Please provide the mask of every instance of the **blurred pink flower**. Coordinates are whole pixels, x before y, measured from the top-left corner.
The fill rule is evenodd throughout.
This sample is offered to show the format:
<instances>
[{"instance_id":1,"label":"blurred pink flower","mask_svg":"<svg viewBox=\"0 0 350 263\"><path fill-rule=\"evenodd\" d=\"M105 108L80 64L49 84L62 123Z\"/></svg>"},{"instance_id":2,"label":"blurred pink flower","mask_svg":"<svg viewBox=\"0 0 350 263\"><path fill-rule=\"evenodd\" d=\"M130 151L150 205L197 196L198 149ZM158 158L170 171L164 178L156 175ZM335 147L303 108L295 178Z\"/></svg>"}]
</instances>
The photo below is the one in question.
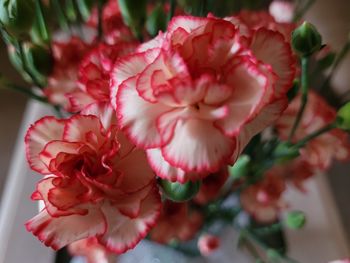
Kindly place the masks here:
<instances>
[{"instance_id":1,"label":"blurred pink flower","mask_svg":"<svg viewBox=\"0 0 350 263\"><path fill-rule=\"evenodd\" d=\"M199 236L198 245L198 247L200 251L200 253L204 256L208 256L215 252L220 246L220 241L218 237L212 235L206 234Z\"/></svg>"},{"instance_id":2,"label":"blurred pink flower","mask_svg":"<svg viewBox=\"0 0 350 263\"><path fill-rule=\"evenodd\" d=\"M287 206L282 199L282 195L286 188L286 186L283 178L273 172L267 172L265 175L263 180L255 184L250 186L243 190L240 197L242 206L244 210L248 212L257 221L263 223L273 223L278 217L279 211L283 208Z\"/></svg>"},{"instance_id":3,"label":"blurred pink flower","mask_svg":"<svg viewBox=\"0 0 350 263\"><path fill-rule=\"evenodd\" d=\"M300 151L303 160L307 162L314 167L324 170L329 168L333 159L340 160L348 160L350 157L350 146L348 134L340 129L334 129L329 132L325 133L309 142ZM291 142L295 143L302 139L306 136L318 130L335 121L336 117L336 112L321 96L317 95L314 91L310 91L307 105L302 118L301 122ZM300 107L301 96L299 95L291 102L281 118L277 122L276 127L279 135L282 140L287 140L294 123Z\"/></svg>"},{"instance_id":4,"label":"blurred pink flower","mask_svg":"<svg viewBox=\"0 0 350 263\"><path fill-rule=\"evenodd\" d=\"M290 23L293 19L295 8L295 4L291 2L283 0L275 0L270 4L269 8L269 12L274 18L277 22L282 23Z\"/></svg>"},{"instance_id":5,"label":"blurred pink flower","mask_svg":"<svg viewBox=\"0 0 350 263\"><path fill-rule=\"evenodd\" d=\"M198 212L194 210L190 212L189 203L175 203L168 200L164 202L162 210L160 217L157 222L156 226L151 230L150 235L151 240L162 244L166 244L173 240L178 241L187 241L193 239L199 230L203 223L203 216Z\"/></svg>"}]
</instances>

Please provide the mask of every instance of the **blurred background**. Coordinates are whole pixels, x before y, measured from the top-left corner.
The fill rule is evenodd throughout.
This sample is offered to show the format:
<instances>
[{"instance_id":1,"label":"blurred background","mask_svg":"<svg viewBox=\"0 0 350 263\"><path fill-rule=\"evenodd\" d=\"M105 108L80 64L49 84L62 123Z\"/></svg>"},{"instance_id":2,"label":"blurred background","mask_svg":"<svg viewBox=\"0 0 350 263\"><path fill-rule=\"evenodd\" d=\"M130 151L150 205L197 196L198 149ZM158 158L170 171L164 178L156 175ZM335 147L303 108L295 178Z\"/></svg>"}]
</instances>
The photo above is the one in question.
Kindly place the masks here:
<instances>
[{"instance_id":1,"label":"blurred background","mask_svg":"<svg viewBox=\"0 0 350 263\"><path fill-rule=\"evenodd\" d=\"M0 191L0 199L5 182L11 158L16 141L23 114L26 106L27 100L24 95L0 88ZM307 14L306 19L315 24L324 37L324 43L328 43L334 50L340 50L347 38L350 30L350 0L316 0L316 2ZM348 238L350 241L350 209L349 205L350 197L350 193L349 189L350 183L350 165L338 164L332 170L328 177L343 224L346 229ZM350 56L349 53L346 59L341 66L333 81L333 85L338 94L343 94L350 89ZM0 72L17 83L25 86L25 83L12 67L8 60L5 46L1 41L0 48Z\"/></svg>"}]
</instances>

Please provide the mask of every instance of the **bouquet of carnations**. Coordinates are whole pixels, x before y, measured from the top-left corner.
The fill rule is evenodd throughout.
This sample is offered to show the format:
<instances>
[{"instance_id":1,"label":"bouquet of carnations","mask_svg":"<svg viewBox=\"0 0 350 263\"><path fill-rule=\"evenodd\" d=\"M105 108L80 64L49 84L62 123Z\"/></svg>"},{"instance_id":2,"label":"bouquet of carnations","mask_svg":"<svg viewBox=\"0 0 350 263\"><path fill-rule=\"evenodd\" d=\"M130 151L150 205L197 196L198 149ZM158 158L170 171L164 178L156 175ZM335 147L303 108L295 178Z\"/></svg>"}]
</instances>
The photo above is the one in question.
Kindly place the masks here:
<instances>
[{"instance_id":1,"label":"bouquet of carnations","mask_svg":"<svg viewBox=\"0 0 350 263\"><path fill-rule=\"evenodd\" d=\"M116 262L115 256L131 250L143 239L159 243L191 256L208 256L220 247L220 232L224 226L232 226L240 235L238 246L252 253L258 262L298 262L290 258L283 237L283 228L301 229L306 220L302 211L294 211L283 199L283 193L290 186L305 192L304 182L319 172L326 172L334 160L350 160L350 105L331 91L331 79L350 47L350 38L341 52L336 53L322 43L322 37L313 25L301 19L314 1L271 1L151 0L0 0L1 35L7 46L11 62L32 88L20 87L1 75L1 84L52 106L56 116L46 116L32 125L25 136L26 155L30 168L42 175L31 198L40 202L41 211L25 225L42 243L56 250L66 247L74 255L85 255L89 262Z\"/></svg>"}]
</instances>

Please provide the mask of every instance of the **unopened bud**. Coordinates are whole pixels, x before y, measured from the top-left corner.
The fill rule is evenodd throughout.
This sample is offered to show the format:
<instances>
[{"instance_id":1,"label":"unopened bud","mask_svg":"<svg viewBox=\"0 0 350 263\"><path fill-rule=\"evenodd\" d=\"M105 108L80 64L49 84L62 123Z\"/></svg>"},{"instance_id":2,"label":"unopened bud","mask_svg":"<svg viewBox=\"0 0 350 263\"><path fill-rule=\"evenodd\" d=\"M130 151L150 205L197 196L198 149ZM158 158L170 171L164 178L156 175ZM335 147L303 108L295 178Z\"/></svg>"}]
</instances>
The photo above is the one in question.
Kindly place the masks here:
<instances>
[{"instance_id":1,"label":"unopened bud","mask_svg":"<svg viewBox=\"0 0 350 263\"><path fill-rule=\"evenodd\" d=\"M292 34L292 45L295 51L300 55L304 57L307 57L320 50L322 46L322 37L318 31L315 26L310 23L306 22L305 22L295 30Z\"/></svg>"},{"instance_id":2,"label":"unopened bud","mask_svg":"<svg viewBox=\"0 0 350 263\"><path fill-rule=\"evenodd\" d=\"M336 123L338 128L345 130L350 131L350 102L348 102L338 110L337 117L337 123Z\"/></svg>"},{"instance_id":3,"label":"unopened bud","mask_svg":"<svg viewBox=\"0 0 350 263\"><path fill-rule=\"evenodd\" d=\"M304 213L300 211L293 211L288 213L286 218L285 221L286 226L290 228L295 230L303 228L306 222L306 217Z\"/></svg>"},{"instance_id":4,"label":"unopened bud","mask_svg":"<svg viewBox=\"0 0 350 263\"><path fill-rule=\"evenodd\" d=\"M191 181L184 184L183 184L176 182L170 182L167 180L160 179L160 184L163 190L163 192L166 196L169 199L175 202L184 202L189 200L193 198L198 192L200 188L200 182L191 182Z\"/></svg>"}]
</instances>

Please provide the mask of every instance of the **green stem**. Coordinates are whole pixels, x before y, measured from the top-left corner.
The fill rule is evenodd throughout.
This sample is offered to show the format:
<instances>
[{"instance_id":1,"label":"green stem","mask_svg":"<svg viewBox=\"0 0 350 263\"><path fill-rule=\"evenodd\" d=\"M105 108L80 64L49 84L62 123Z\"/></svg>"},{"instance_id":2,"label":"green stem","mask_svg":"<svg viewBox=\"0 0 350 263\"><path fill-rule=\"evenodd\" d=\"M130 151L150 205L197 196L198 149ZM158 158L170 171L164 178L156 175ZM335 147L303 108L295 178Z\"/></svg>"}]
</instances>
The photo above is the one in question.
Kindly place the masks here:
<instances>
[{"instance_id":1,"label":"green stem","mask_svg":"<svg viewBox=\"0 0 350 263\"><path fill-rule=\"evenodd\" d=\"M16 51L19 52L20 58L21 58L22 66L23 71L28 74L32 81L34 85L35 85L39 88L43 88L43 86L41 82L30 69L27 63L27 61L24 50L23 45L21 41L16 40L15 47L16 47Z\"/></svg>"},{"instance_id":2,"label":"green stem","mask_svg":"<svg viewBox=\"0 0 350 263\"><path fill-rule=\"evenodd\" d=\"M59 0L51 0L51 2L52 4L58 19L59 24L62 30L67 31L71 30L70 29L70 25L68 20L61 5Z\"/></svg>"},{"instance_id":3,"label":"green stem","mask_svg":"<svg viewBox=\"0 0 350 263\"><path fill-rule=\"evenodd\" d=\"M331 82L332 79L339 66L350 50L350 40L348 40L339 53L336 58L328 75L326 79L323 83L320 89L320 91L321 91L327 87L328 87Z\"/></svg>"},{"instance_id":4,"label":"green stem","mask_svg":"<svg viewBox=\"0 0 350 263\"><path fill-rule=\"evenodd\" d=\"M98 32L98 39L100 39L101 40L103 36L103 2L102 0L98 0L98 30L97 28Z\"/></svg>"},{"instance_id":5,"label":"green stem","mask_svg":"<svg viewBox=\"0 0 350 263\"><path fill-rule=\"evenodd\" d=\"M207 0L201 0L201 5L200 16L202 17L206 17L207 15Z\"/></svg>"},{"instance_id":6,"label":"green stem","mask_svg":"<svg viewBox=\"0 0 350 263\"><path fill-rule=\"evenodd\" d=\"M13 90L21 93L31 98L40 102L48 104L49 103L47 99L47 98L44 97L36 94L29 88L19 86L8 82L4 80L1 83L3 86L4 87L10 90Z\"/></svg>"},{"instance_id":7,"label":"green stem","mask_svg":"<svg viewBox=\"0 0 350 263\"><path fill-rule=\"evenodd\" d=\"M294 22L298 22L305 14L315 2L317 0L308 0L308 2L302 6L296 9L298 10L295 15L293 19ZM302 2L304 1L300 1L300 5Z\"/></svg>"},{"instance_id":8,"label":"green stem","mask_svg":"<svg viewBox=\"0 0 350 263\"><path fill-rule=\"evenodd\" d=\"M50 41L50 35L46 20L44 14L44 9L41 0L36 0L35 4L36 6L36 11L37 17L39 24L41 35L44 38L42 39L45 43L49 43Z\"/></svg>"},{"instance_id":9,"label":"green stem","mask_svg":"<svg viewBox=\"0 0 350 263\"><path fill-rule=\"evenodd\" d=\"M336 123L334 122L330 124L329 124L315 132L305 137L297 143L293 146L296 147L300 148L304 146L310 141L329 131L337 127Z\"/></svg>"},{"instance_id":10,"label":"green stem","mask_svg":"<svg viewBox=\"0 0 350 263\"><path fill-rule=\"evenodd\" d=\"M175 13L176 7L176 0L170 0L170 11L168 17L168 21L170 21L173 17Z\"/></svg>"},{"instance_id":11,"label":"green stem","mask_svg":"<svg viewBox=\"0 0 350 263\"><path fill-rule=\"evenodd\" d=\"M247 249L257 262L264 262L260 255L259 254L256 248L252 243L251 240L246 237L244 233L241 233L240 239L242 240L240 241L242 245L243 246Z\"/></svg>"},{"instance_id":12,"label":"green stem","mask_svg":"<svg viewBox=\"0 0 350 263\"><path fill-rule=\"evenodd\" d=\"M298 127L302 118L308 99L308 93L309 79L308 75L309 61L309 57L303 57L301 60L301 69L302 73L301 78L301 105L295 121L288 139L288 142L291 142Z\"/></svg>"}]
</instances>

